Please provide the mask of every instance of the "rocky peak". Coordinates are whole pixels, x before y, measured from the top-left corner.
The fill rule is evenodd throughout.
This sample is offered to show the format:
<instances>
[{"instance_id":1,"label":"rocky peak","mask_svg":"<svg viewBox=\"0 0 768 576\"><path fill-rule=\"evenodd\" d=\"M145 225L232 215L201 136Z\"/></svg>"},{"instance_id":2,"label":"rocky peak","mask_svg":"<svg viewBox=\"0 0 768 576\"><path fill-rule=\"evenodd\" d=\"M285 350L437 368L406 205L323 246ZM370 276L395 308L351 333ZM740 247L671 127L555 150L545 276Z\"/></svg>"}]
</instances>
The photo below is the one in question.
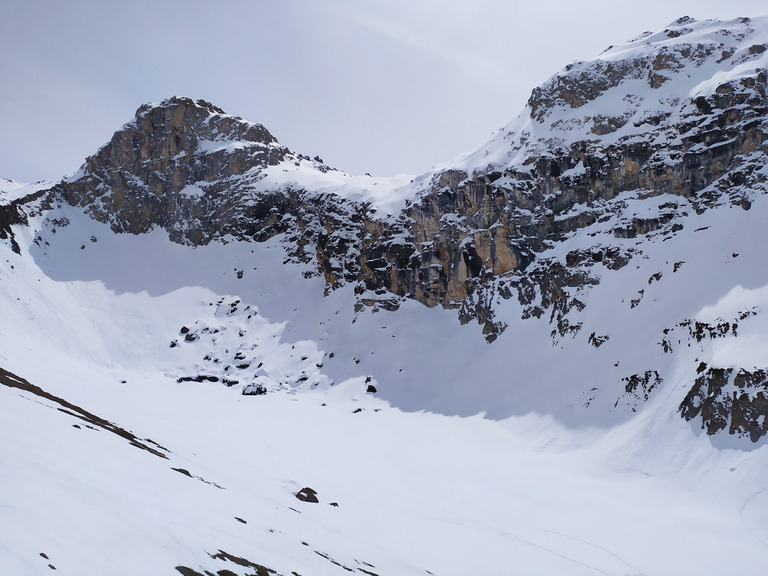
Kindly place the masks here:
<instances>
[{"instance_id":1,"label":"rocky peak","mask_svg":"<svg viewBox=\"0 0 768 576\"><path fill-rule=\"evenodd\" d=\"M115 133L110 142L87 160L83 170L85 174L94 174L101 170L119 168L141 176L150 172L165 171L178 156L224 156L223 152L233 149L246 149L253 154L267 152L276 139L262 126L225 113L219 108L203 100L194 101L188 98L173 97L156 104L144 104L136 112L134 121L127 124ZM157 181L154 185L175 188L189 183L177 177L165 182ZM200 175L202 180L215 178L221 167L213 171L202 169Z\"/></svg>"},{"instance_id":2,"label":"rocky peak","mask_svg":"<svg viewBox=\"0 0 768 576\"><path fill-rule=\"evenodd\" d=\"M534 89L528 103L532 118L540 122L562 109L576 109L595 101L607 92L620 88L621 93L613 92L610 97L619 105L613 108L624 107L628 112L642 108L641 100L654 98L653 90L657 90L670 81L676 81L675 92L680 95L680 83L695 91L707 91L707 86L697 86L704 81L724 74L723 81L734 67L751 62L760 67L767 37L753 26L751 20L745 18L727 22L711 20L700 22L687 17L676 20L660 33L647 32L623 44L610 47L594 60L571 63L540 87ZM760 70L743 68L739 75L756 76Z\"/></svg>"},{"instance_id":3,"label":"rocky peak","mask_svg":"<svg viewBox=\"0 0 768 576\"><path fill-rule=\"evenodd\" d=\"M138 109L135 116L135 124L139 134L144 136L143 147L139 146L140 159L144 160L175 156L180 153L192 154L210 147L210 143L235 143L265 146L277 141L262 125L249 122L238 117L226 114L223 110L204 100L193 101L183 97L173 97L158 104L145 104Z\"/></svg>"},{"instance_id":4,"label":"rocky peak","mask_svg":"<svg viewBox=\"0 0 768 576\"><path fill-rule=\"evenodd\" d=\"M108 223L118 232L143 233L155 226L167 227L174 241L196 244L207 243L225 228L223 213L239 197L229 192L239 187L233 179L241 178L241 184L256 181L262 170L281 161L290 153L262 126L225 113L219 108L205 101L174 97L157 104L145 104L138 109L134 119L115 133L110 141L86 161L78 173L62 182L59 188L68 203L83 206L95 219Z\"/></svg>"},{"instance_id":5,"label":"rocky peak","mask_svg":"<svg viewBox=\"0 0 768 576\"><path fill-rule=\"evenodd\" d=\"M464 163L469 170L483 170L491 164L496 169L521 165L530 154L542 154L581 145L606 145L655 140L662 144L674 144L672 132L665 132L666 128L679 126L683 117L696 112L696 102L710 99L728 86L737 91L742 87L748 90L765 85L765 72L768 65L768 36L764 19L739 19L727 22L712 20L700 22L683 17L658 33L647 32L627 42L609 48L594 60L572 63L533 91L524 112Z\"/></svg>"}]
</instances>

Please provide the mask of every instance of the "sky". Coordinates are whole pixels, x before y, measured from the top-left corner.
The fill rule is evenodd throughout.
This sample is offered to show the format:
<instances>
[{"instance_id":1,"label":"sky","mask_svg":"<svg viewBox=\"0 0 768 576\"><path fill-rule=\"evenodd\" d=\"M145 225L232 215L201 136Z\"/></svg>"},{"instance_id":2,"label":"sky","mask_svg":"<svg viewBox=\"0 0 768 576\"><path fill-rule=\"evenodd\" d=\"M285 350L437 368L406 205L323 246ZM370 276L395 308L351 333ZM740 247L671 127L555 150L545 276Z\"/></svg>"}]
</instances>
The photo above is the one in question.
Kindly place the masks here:
<instances>
[{"instance_id":1,"label":"sky","mask_svg":"<svg viewBox=\"0 0 768 576\"><path fill-rule=\"evenodd\" d=\"M134 0L120 3L97 0L0 0L0 177L27 182L58 179L74 171L144 104L175 95L206 99L230 113L264 125L281 143L297 152L323 158L328 165L353 173L380 176L420 173L482 145L499 128L520 114L532 89L572 61L595 58L603 50L647 30L660 30L679 17L732 19L768 15L765 0L651 0L642 2L617 0L519 2L506 0L322 0L238 0Z\"/></svg>"}]
</instances>

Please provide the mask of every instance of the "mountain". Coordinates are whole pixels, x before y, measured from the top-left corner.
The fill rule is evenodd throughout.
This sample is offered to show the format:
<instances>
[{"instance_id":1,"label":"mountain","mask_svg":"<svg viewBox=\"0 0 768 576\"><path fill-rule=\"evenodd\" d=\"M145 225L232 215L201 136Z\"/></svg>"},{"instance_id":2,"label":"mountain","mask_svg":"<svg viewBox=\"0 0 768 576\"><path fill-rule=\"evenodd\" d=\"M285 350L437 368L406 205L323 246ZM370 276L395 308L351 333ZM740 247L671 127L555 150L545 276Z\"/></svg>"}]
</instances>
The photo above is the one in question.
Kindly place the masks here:
<instances>
[{"instance_id":1,"label":"mountain","mask_svg":"<svg viewBox=\"0 0 768 576\"><path fill-rule=\"evenodd\" d=\"M0 183L0 309L0 392L3 396L5 495L1 501L0 564L8 573L136 574L450 574L507 572L588 574L755 573L766 556L768 371L765 316L768 281L762 250L768 206L768 18L699 22L683 17L665 29L610 48L593 61L572 64L534 90L524 111L481 148L414 178L353 176L283 146L267 130L204 101L178 97L146 105L75 173L56 184Z\"/></svg>"}]
</instances>

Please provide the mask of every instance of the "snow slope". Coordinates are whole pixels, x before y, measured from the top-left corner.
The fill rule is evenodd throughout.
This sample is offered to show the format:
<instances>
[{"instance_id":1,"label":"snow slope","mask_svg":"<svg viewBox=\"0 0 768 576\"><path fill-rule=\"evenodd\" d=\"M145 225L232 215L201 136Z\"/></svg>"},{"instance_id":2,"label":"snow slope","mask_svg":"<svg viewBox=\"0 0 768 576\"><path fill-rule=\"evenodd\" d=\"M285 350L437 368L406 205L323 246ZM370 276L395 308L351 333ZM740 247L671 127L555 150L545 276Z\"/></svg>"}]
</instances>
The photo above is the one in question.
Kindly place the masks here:
<instances>
[{"instance_id":1,"label":"snow slope","mask_svg":"<svg viewBox=\"0 0 768 576\"><path fill-rule=\"evenodd\" d=\"M165 458L130 444L124 437L65 411L56 400L0 385L4 405L0 564L8 574L69 574L173 574L178 565L198 572L253 573L257 564L284 574L456 574L477 573L588 574L758 573L768 554L765 444L742 440L725 448L675 414L692 355L712 354L726 362L748 352L756 365L765 366L764 314L743 325L750 345L720 340L714 350L686 350L667 357L666 373L675 374L648 403L613 407L621 389L616 376L651 367L664 356L654 339L660 329L688 317L710 318L766 304L768 279L757 265L765 204L761 197L750 212L730 208L710 213L706 231L689 228L666 242L647 242L645 260L606 276L590 293L583 331L612 336L600 349L585 344L586 336L553 344L546 321L520 321L489 346L475 326L459 326L453 313L408 302L399 312L353 313L354 295L344 288L324 297L320 280L302 278L302 267L284 264L279 239L262 244L215 244L195 249L170 243L162 230L141 236L118 235L67 206L36 218L30 227L15 227L23 255L4 249L0 269L0 366L57 397L130 432ZM238 385L178 380L197 375L238 378ZM269 394L245 397L240 392L250 380L266 383ZM301 502L293 496L305 486L318 491L319 504ZM633 309L625 295L647 290ZM696 285L701 292L693 299L684 288ZM658 271L664 276L649 286L648 278ZM666 269L685 258L677 273ZM510 302L510 319L520 317Z\"/></svg>"}]
</instances>

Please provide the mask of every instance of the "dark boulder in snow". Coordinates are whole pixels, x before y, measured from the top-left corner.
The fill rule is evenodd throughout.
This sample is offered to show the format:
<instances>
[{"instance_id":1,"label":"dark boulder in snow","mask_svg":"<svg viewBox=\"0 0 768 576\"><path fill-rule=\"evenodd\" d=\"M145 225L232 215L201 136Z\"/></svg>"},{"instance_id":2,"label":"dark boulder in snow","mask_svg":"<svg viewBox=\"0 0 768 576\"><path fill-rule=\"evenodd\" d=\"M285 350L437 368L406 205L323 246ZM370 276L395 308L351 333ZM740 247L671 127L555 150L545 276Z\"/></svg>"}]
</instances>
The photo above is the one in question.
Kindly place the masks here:
<instances>
[{"instance_id":1,"label":"dark boulder in snow","mask_svg":"<svg viewBox=\"0 0 768 576\"><path fill-rule=\"evenodd\" d=\"M242 393L244 395L263 395L267 393L267 390L265 386L261 384L251 383L244 387Z\"/></svg>"},{"instance_id":2,"label":"dark boulder in snow","mask_svg":"<svg viewBox=\"0 0 768 576\"><path fill-rule=\"evenodd\" d=\"M207 375L199 375L192 377L193 376L180 377L177 379L177 383L188 382L196 382L200 383L205 381L214 382L218 382L219 378L215 376Z\"/></svg>"},{"instance_id":3,"label":"dark boulder in snow","mask_svg":"<svg viewBox=\"0 0 768 576\"><path fill-rule=\"evenodd\" d=\"M317 493L313 488L305 487L295 494L296 498L304 502L314 503L318 503Z\"/></svg>"}]
</instances>

